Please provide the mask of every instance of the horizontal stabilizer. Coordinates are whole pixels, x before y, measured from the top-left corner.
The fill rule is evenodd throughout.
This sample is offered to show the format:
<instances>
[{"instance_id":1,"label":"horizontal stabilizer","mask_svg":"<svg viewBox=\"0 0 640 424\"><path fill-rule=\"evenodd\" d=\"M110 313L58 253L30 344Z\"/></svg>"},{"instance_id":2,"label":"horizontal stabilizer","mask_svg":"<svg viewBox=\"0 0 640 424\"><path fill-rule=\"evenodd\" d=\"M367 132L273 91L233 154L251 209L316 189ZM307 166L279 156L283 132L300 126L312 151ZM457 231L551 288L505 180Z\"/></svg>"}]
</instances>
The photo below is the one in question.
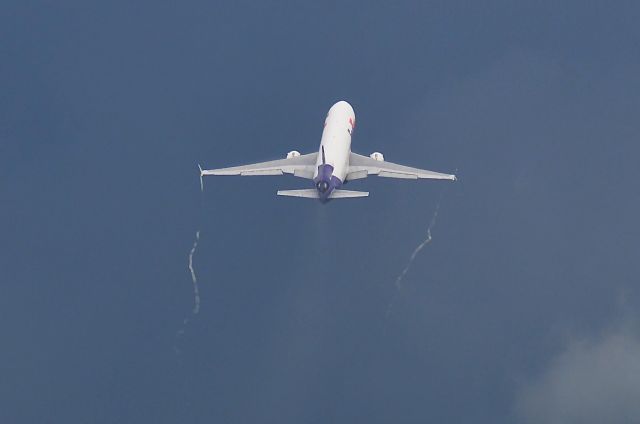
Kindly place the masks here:
<instances>
[{"instance_id":1,"label":"horizontal stabilizer","mask_svg":"<svg viewBox=\"0 0 640 424\"><path fill-rule=\"evenodd\" d=\"M301 189L297 190L279 190L276 195L285 196L295 197L314 198L319 198L318 191L315 189Z\"/></svg>"},{"instance_id":2,"label":"horizontal stabilizer","mask_svg":"<svg viewBox=\"0 0 640 424\"><path fill-rule=\"evenodd\" d=\"M312 198L319 199L319 192L315 189L300 189L298 190L280 190L276 193L281 196L301 197L306 198ZM329 199L347 198L366 197L369 195L369 192L365 192L344 190L334 190L329 197Z\"/></svg>"},{"instance_id":3,"label":"horizontal stabilizer","mask_svg":"<svg viewBox=\"0 0 640 424\"><path fill-rule=\"evenodd\" d=\"M329 197L331 199L344 198L348 198L367 197L369 194L369 192L354 191L346 190L334 190Z\"/></svg>"}]
</instances>

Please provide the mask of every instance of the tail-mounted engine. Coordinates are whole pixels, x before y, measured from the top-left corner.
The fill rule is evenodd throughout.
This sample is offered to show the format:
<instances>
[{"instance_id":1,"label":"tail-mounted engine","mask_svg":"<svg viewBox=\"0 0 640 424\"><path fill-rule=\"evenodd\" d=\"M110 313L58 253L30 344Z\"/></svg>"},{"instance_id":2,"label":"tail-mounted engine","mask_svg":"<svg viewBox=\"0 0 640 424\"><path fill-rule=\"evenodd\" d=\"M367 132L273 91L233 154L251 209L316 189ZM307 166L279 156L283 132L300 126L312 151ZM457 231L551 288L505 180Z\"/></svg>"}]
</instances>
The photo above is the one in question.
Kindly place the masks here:
<instances>
[{"instance_id":1,"label":"tail-mounted engine","mask_svg":"<svg viewBox=\"0 0 640 424\"><path fill-rule=\"evenodd\" d=\"M375 152L371 154L370 157L371 158L377 161L384 161L384 157L382 153L378 152Z\"/></svg>"}]
</instances>

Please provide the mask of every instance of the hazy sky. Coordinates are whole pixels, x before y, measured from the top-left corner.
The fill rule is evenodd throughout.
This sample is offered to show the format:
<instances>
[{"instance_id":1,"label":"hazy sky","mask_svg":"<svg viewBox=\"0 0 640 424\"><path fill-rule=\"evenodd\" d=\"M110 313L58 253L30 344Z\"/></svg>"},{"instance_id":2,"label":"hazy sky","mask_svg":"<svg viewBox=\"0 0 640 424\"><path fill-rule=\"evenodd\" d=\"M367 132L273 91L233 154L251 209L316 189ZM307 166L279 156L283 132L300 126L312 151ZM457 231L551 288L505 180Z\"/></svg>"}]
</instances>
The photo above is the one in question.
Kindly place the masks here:
<instances>
[{"instance_id":1,"label":"hazy sky","mask_svg":"<svg viewBox=\"0 0 640 424\"><path fill-rule=\"evenodd\" d=\"M530 2L340 2L332 1L136 2L40 1L8 0L0 13L0 330L0 421L8 423L356 423L640 423L640 323L639 262L640 170L640 6L635 2L550 1ZM383 152L387 160L459 175L459 182L400 181L370 178L349 187L371 191L370 198L321 203L274 196L278 189L308 188L309 181L289 177L209 178L200 194L196 163L212 168L279 158L294 149L306 154L317 149L327 109L342 98L352 103L359 121L352 148L359 153ZM398 293L394 284L416 246L423 241L438 200L442 200L430 243L419 252ZM201 294L200 314L191 316L194 298L186 259L198 229L201 237L193 259Z\"/></svg>"}]
</instances>

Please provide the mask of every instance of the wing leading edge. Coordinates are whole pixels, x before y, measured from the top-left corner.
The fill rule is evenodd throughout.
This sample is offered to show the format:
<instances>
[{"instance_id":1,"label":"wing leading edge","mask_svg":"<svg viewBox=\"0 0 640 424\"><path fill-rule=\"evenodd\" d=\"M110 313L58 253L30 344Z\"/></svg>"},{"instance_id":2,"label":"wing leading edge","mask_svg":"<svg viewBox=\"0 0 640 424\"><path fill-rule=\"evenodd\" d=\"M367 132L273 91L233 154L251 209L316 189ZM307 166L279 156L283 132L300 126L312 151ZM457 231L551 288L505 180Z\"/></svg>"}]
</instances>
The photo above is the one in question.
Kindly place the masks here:
<instances>
[{"instance_id":1,"label":"wing leading edge","mask_svg":"<svg viewBox=\"0 0 640 424\"><path fill-rule=\"evenodd\" d=\"M456 180L456 176L451 174L446 174L397 164L390 162L378 160L351 152L349 159L349 169L346 180L351 180L365 178L369 175L377 175L380 177L409 179L423 179Z\"/></svg>"}]
</instances>

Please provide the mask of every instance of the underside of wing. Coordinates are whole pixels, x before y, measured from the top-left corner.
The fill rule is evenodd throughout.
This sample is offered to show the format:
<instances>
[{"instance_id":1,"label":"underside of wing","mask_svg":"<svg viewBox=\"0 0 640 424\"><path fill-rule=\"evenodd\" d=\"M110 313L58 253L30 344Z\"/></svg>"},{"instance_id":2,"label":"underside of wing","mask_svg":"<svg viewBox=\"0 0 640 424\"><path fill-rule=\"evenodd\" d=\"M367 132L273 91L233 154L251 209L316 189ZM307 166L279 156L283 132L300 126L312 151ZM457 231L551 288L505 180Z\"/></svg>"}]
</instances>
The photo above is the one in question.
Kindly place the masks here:
<instances>
[{"instance_id":1,"label":"underside of wing","mask_svg":"<svg viewBox=\"0 0 640 424\"><path fill-rule=\"evenodd\" d=\"M201 170L201 176L214 175L232 175L251 176L291 174L295 176L308 179L312 179L315 171L315 166L318 153L314 153L296 156L284 159L251 164L225 168Z\"/></svg>"},{"instance_id":2,"label":"underside of wing","mask_svg":"<svg viewBox=\"0 0 640 424\"><path fill-rule=\"evenodd\" d=\"M377 175L381 177L407 179L428 179L451 180L456 180L456 176L451 174L446 174L397 164L390 162L375 159L354 153L350 153L349 161L349 169L346 180L351 180L365 178L370 175Z\"/></svg>"}]
</instances>

